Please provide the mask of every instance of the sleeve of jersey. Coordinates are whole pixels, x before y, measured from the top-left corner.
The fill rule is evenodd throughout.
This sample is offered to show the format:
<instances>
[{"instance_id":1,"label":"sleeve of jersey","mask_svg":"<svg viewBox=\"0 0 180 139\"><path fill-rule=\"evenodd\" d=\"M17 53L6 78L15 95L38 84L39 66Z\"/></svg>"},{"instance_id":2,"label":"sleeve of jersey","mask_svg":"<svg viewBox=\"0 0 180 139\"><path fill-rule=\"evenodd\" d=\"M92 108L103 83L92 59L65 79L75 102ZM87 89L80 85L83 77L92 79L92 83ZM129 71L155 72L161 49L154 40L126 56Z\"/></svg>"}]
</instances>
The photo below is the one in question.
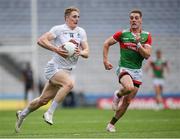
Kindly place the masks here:
<instances>
[{"instance_id":1,"label":"sleeve of jersey","mask_svg":"<svg viewBox=\"0 0 180 139\"><path fill-rule=\"evenodd\" d=\"M57 28L56 27L52 27L49 32L52 33L52 34L56 39L57 35Z\"/></svg>"},{"instance_id":2,"label":"sleeve of jersey","mask_svg":"<svg viewBox=\"0 0 180 139\"><path fill-rule=\"evenodd\" d=\"M120 41L120 37L122 33L121 31L117 32L113 35L113 37L116 41Z\"/></svg>"},{"instance_id":3,"label":"sleeve of jersey","mask_svg":"<svg viewBox=\"0 0 180 139\"><path fill-rule=\"evenodd\" d=\"M152 45L152 38L150 32L148 35L148 40L147 38L146 44Z\"/></svg>"}]
</instances>

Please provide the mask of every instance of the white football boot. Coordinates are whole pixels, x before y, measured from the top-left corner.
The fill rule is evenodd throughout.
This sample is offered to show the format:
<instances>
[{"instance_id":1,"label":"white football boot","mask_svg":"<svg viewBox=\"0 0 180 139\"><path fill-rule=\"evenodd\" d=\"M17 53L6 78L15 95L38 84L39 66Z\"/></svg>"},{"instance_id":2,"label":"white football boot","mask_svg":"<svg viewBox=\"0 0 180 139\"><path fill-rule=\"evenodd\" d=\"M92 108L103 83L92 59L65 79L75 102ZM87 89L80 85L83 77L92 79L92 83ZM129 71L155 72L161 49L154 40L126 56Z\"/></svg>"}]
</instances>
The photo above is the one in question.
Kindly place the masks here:
<instances>
[{"instance_id":1,"label":"white football boot","mask_svg":"<svg viewBox=\"0 0 180 139\"><path fill-rule=\"evenodd\" d=\"M20 109L19 111L16 112L16 118L17 118L15 126L15 131L16 133L20 132L20 129L22 124L24 120L24 117L20 115L21 113Z\"/></svg>"},{"instance_id":2,"label":"white football boot","mask_svg":"<svg viewBox=\"0 0 180 139\"><path fill-rule=\"evenodd\" d=\"M118 111L119 109L119 104L121 97L120 99L117 95L119 91L120 90L116 90L114 93L112 104L112 108L114 111Z\"/></svg>"},{"instance_id":3,"label":"white football boot","mask_svg":"<svg viewBox=\"0 0 180 139\"><path fill-rule=\"evenodd\" d=\"M110 132L116 132L115 126L109 123L108 124L106 128L107 131Z\"/></svg>"},{"instance_id":4,"label":"white football boot","mask_svg":"<svg viewBox=\"0 0 180 139\"><path fill-rule=\"evenodd\" d=\"M53 114L49 113L50 112L45 112L43 116L45 122L46 122L51 125L53 125Z\"/></svg>"}]
</instances>

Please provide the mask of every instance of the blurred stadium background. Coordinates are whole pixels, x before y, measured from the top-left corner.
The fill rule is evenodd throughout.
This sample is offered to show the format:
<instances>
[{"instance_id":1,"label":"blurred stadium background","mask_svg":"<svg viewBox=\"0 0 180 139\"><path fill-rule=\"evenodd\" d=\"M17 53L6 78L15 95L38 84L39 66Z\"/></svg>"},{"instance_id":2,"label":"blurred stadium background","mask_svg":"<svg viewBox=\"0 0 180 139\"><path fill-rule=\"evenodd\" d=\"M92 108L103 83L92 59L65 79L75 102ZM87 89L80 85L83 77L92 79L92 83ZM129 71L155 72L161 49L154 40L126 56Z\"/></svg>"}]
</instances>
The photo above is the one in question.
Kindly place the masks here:
<instances>
[{"instance_id":1,"label":"blurred stadium background","mask_svg":"<svg viewBox=\"0 0 180 139\"><path fill-rule=\"evenodd\" d=\"M87 60L80 59L74 73L76 84L74 89L76 96L83 96L84 105L97 105L97 101L100 98L110 98L118 85L115 73L115 68L111 71L105 71L103 66L102 57L102 46L105 39L120 29L127 28L129 27L129 23L128 14L131 9L140 8L143 13L143 29L152 33L153 41L153 57L155 51L160 48L162 50L165 57L169 62L170 66L170 74L166 78L166 83L164 93L165 97L169 98L168 103L171 104L170 108L180 108L180 86L179 84L180 80L179 76L180 64L179 60L180 46L180 31L179 27L180 23L180 0L90 0L88 1L82 0L14 0L0 0L0 82L0 109L14 108L16 109L22 106L23 95L24 95L23 83L21 79L21 70L23 69L26 62L30 62L33 67L33 71L36 85L40 80L45 82L43 70L46 63L51 57L51 52L48 51L36 46L36 39L43 33L49 30L52 26L64 23L64 9L70 6L77 6L80 10L80 26L84 28L87 32L90 48L90 58ZM145 73L142 86L137 98L148 97L154 97L152 82L150 75ZM110 50L110 61L116 66L118 61L119 49L117 44ZM145 102L147 108L151 108L154 103L154 100L150 101L139 101L141 104ZM109 108L109 100L104 100L106 101L98 105L103 108ZM82 102L82 98L76 97L77 103ZM38 90L34 92L34 97L39 95ZM135 106L140 107L138 101ZM82 91L84 95L80 94Z\"/></svg>"}]
</instances>

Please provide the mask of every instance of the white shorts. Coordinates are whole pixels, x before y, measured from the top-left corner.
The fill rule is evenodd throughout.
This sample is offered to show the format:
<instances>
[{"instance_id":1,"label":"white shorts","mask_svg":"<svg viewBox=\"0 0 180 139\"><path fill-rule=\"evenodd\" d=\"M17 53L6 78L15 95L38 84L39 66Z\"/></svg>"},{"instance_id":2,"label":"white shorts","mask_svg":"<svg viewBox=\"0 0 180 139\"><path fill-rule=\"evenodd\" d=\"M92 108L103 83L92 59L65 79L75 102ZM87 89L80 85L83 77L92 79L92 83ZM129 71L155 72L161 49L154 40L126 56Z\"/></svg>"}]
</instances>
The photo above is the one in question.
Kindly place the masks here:
<instances>
[{"instance_id":1,"label":"white shorts","mask_svg":"<svg viewBox=\"0 0 180 139\"><path fill-rule=\"evenodd\" d=\"M119 78L119 81L120 83L120 79L123 75L128 74L130 75L132 79L134 84L141 85L142 83L142 77L143 73L142 75L142 69L131 69L122 67L118 67L116 71L116 73Z\"/></svg>"},{"instance_id":2,"label":"white shorts","mask_svg":"<svg viewBox=\"0 0 180 139\"><path fill-rule=\"evenodd\" d=\"M155 86L159 85L164 86L164 79L160 78L154 78L153 81L154 86Z\"/></svg>"},{"instance_id":3,"label":"white shorts","mask_svg":"<svg viewBox=\"0 0 180 139\"><path fill-rule=\"evenodd\" d=\"M63 70L67 71L67 72L71 73L72 69L72 68L67 69L69 68L63 68L61 67L56 63L52 61L49 61L44 69L45 78L48 80L50 80L58 71Z\"/></svg>"}]
</instances>

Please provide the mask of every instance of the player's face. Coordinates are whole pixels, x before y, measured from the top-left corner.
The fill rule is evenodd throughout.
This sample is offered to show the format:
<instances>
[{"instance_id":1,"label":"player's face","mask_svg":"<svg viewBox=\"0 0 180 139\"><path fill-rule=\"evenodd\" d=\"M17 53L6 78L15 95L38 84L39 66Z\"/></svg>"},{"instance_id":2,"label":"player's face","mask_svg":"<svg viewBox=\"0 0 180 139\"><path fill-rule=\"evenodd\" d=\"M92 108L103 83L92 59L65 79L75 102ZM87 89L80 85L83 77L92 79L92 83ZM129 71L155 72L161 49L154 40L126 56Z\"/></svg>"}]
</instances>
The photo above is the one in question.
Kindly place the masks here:
<instances>
[{"instance_id":1,"label":"player's face","mask_svg":"<svg viewBox=\"0 0 180 139\"><path fill-rule=\"evenodd\" d=\"M68 17L67 15L66 21L68 25L70 28L74 28L77 27L78 22L80 17L78 12L74 11L72 11Z\"/></svg>"},{"instance_id":2,"label":"player's face","mask_svg":"<svg viewBox=\"0 0 180 139\"><path fill-rule=\"evenodd\" d=\"M140 28L142 23L142 19L139 14L140 13L131 13L130 16L130 25L132 29L136 29Z\"/></svg>"},{"instance_id":3,"label":"player's face","mask_svg":"<svg viewBox=\"0 0 180 139\"><path fill-rule=\"evenodd\" d=\"M158 51L156 53L157 58L160 59L161 57L161 53L162 52Z\"/></svg>"}]
</instances>

